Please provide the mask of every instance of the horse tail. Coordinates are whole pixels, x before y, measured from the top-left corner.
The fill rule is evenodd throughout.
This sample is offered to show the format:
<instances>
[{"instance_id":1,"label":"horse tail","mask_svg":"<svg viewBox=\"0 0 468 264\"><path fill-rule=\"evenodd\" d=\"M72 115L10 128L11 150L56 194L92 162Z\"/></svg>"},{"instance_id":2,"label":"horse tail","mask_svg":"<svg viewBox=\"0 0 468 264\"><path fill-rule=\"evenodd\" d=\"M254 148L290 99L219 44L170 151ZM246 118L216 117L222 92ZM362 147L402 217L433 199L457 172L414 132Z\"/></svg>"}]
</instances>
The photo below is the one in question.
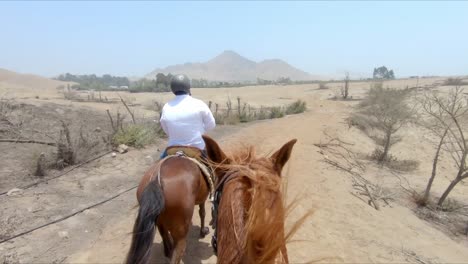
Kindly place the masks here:
<instances>
[{"instance_id":1,"label":"horse tail","mask_svg":"<svg viewBox=\"0 0 468 264\"><path fill-rule=\"evenodd\" d=\"M165 202L163 192L161 187L156 181L151 181L145 188L141 195L138 215L134 225L131 245L129 253L128 252L126 263L129 264L139 264L148 263L151 255L151 248L155 234L155 224L159 216L165 207Z\"/></svg>"}]
</instances>

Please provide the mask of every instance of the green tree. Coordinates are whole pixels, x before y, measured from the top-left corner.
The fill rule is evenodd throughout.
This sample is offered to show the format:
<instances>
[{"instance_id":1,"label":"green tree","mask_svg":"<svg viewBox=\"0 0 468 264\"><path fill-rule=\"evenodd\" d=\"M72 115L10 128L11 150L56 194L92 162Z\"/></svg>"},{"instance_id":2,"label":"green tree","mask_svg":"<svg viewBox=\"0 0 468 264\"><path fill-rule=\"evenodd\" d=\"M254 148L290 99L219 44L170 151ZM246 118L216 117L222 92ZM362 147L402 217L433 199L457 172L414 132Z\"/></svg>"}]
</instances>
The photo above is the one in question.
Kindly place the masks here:
<instances>
[{"instance_id":1,"label":"green tree","mask_svg":"<svg viewBox=\"0 0 468 264\"><path fill-rule=\"evenodd\" d=\"M394 79L395 77L393 70L391 70L389 71L386 66L380 66L382 67L374 68L373 74L373 78L376 79Z\"/></svg>"}]
</instances>

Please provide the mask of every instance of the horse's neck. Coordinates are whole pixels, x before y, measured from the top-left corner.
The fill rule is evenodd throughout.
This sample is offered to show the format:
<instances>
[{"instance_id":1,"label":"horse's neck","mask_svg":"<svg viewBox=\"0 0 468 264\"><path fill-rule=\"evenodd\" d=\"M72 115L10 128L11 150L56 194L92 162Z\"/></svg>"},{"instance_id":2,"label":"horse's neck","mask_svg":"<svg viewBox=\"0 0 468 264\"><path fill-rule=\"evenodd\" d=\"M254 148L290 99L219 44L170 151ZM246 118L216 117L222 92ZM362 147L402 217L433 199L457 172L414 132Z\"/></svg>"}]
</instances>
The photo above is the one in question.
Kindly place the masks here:
<instances>
[{"instance_id":1,"label":"horse's neck","mask_svg":"<svg viewBox=\"0 0 468 264\"><path fill-rule=\"evenodd\" d=\"M246 213L250 209L252 196L249 190L251 183L245 178L236 178L226 183L223 193L223 198L218 218L222 222L218 224L219 231L218 246L218 257L219 263L247 264L254 263L258 263L256 254L253 254L256 249L247 247L255 247L256 243L247 243L249 236L247 228L247 223L248 217ZM274 263L274 261L265 261L261 263Z\"/></svg>"},{"instance_id":2,"label":"horse's neck","mask_svg":"<svg viewBox=\"0 0 468 264\"><path fill-rule=\"evenodd\" d=\"M218 214L218 258L218 263L249 263L245 251L247 236L246 238L247 233L245 229L246 219L245 213L249 207L248 184L246 180L241 178L237 178L226 182L224 188Z\"/></svg>"}]
</instances>

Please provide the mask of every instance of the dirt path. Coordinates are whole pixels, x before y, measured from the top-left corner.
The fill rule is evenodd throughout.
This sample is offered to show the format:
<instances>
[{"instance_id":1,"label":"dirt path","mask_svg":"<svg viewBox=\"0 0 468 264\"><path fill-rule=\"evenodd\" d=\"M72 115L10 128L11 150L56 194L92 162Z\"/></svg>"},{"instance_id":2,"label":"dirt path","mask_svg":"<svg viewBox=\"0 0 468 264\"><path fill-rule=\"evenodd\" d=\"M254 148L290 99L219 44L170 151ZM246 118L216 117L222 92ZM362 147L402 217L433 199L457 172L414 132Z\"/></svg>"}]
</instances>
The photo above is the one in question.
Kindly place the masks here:
<instances>
[{"instance_id":1,"label":"dirt path","mask_svg":"<svg viewBox=\"0 0 468 264\"><path fill-rule=\"evenodd\" d=\"M351 195L349 191L351 183L348 178L328 168L319 161L321 157L312 143L319 142L324 128L331 130L345 130L344 126L340 123L348 108L338 102L317 101L310 105L310 110L305 114L272 121L262 122L240 131L220 143L225 147L240 141L253 144L266 152L274 151L290 138L298 138L299 142L295 148L289 166L285 169L288 186L288 199L292 199L298 194L302 199L300 204L290 217L290 223L312 208L316 212L299 231L294 239L301 241L289 244L291 263L302 263L315 260L326 262L385 262L467 262L468 254L465 248L418 218L407 208L396 205L377 211ZM130 240L128 234L133 223L134 211L114 225L109 225L97 242L84 251L71 256L66 262L109 263L119 263L124 257ZM209 237L199 241L196 237L197 227L192 232L185 263L215 263L209 246ZM162 262L160 237L156 237L155 246L155 262ZM194 216L194 225L198 226L198 217Z\"/></svg>"},{"instance_id":2,"label":"dirt path","mask_svg":"<svg viewBox=\"0 0 468 264\"><path fill-rule=\"evenodd\" d=\"M156 160L159 154L158 149L163 146L165 142L161 141L157 144L140 151L134 150L114 158L109 154L76 169L62 177L45 182L12 196L0 195L0 241L51 222L121 193L122 195L106 203L85 211L63 221L44 227L25 235L0 244L0 259L6 263L41 263L62 262L74 253L96 247L103 235L112 234L116 236L112 242L122 241L126 245L129 231L126 227L116 230L106 231L107 228L120 224L124 218L127 222L133 222L136 203L135 190L124 192L136 185L147 168L151 160ZM230 134L243 127L222 126L211 134L216 137L221 137L226 134ZM122 262L116 259L110 262Z\"/></svg>"},{"instance_id":3,"label":"dirt path","mask_svg":"<svg viewBox=\"0 0 468 264\"><path fill-rule=\"evenodd\" d=\"M288 244L290 263L302 263L310 261L358 263L369 262L397 263L406 262L468 262L468 251L463 246L418 218L407 208L395 204L378 212L350 194L351 183L350 179L320 162L321 156L313 144L319 142L323 135L323 129L344 133L348 130L341 121L350 108L342 102L321 101L311 96L308 100L309 111L301 115L291 116L281 119L260 122L239 130L235 129L228 131L229 137L214 136L225 149L242 142L253 144L264 152L272 152L293 137L299 140L288 165L285 169L285 179L287 183L287 195L289 202L298 195L302 201L288 219L288 225L308 210L313 209L315 213L298 232L294 239L300 241ZM0 256L11 255L22 262L121 263L125 257L130 241L130 233L136 213L134 192L130 192L110 202L77 216L14 240L10 243L0 244ZM88 190L81 193L77 178L68 183L65 193L54 194L52 186L43 187L47 194L40 194L40 188L27 192L22 199L44 210L54 210L53 217L85 205L87 197L99 190L92 199L101 199L123 188L123 183L133 185L146 167L144 158L151 150L130 153L108 163L106 171L92 172L81 184ZM199 218L195 213L184 263L213 263L217 261L212 253L209 236L204 239L198 239ZM158 235L155 241L153 261L157 263L168 262L162 255L161 240ZM45 221L35 216L17 220L21 228L33 225L27 221ZM64 196L75 203L68 209L60 205ZM28 212L27 206L18 201L18 212ZM103 179L110 185L104 189L100 184ZM45 196L53 198L44 202Z\"/></svg>"}]
</instances>

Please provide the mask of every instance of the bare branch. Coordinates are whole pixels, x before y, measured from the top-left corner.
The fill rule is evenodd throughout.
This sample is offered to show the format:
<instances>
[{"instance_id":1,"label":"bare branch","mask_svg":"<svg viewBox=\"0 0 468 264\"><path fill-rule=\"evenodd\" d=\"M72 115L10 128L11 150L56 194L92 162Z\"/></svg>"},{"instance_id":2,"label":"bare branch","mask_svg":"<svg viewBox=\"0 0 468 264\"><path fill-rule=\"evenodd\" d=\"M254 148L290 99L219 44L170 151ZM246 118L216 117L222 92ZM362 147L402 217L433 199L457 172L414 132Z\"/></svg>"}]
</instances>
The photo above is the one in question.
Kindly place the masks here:
<instances>
[{"instance_id":1,"label":"bare branch","mask_svg":"<svg viewBox=\"0 0 468 264\"><path fill-rule=\"evenodd\" d=\"M10 139L0 139L0 142L5 142L18 143L22 143L39 144L53 146L57 146L57 143L52 142L48 142L33 140L28 140Z\"/></svg>"},{"instance_id":2,"label":"bare branch","mask_svg":"<svg viewBox=\"0 0 468 264\"><path fill-rule=\"evenodd\" d=\"M125 101L120 95L121 94L118 94L121 100L121 101L131 116L133 123L134 124L136 124L136 122L134 114L130 109Z\"/></svg>"}]
</instances>

